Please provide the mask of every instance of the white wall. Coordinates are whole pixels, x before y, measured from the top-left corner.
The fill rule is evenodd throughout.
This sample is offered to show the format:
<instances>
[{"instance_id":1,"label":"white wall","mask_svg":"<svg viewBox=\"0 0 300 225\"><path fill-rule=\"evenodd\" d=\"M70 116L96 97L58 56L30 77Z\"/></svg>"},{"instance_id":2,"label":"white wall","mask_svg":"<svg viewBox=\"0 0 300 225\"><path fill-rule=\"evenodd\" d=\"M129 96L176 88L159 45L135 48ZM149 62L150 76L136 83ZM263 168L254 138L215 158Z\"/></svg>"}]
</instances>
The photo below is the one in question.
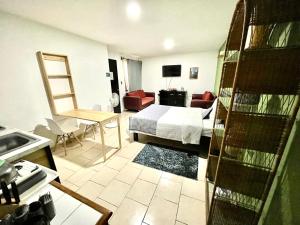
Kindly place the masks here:
<instances>
[{"instance_id":1,"label":"white wall","mask_svg":"<svg viewBox=\"0 0 300 225\"><path fill-rule=\"evenodd\" d=\"M155 91L157 95L161 89L165 89L168 87L172 88L176 88L180 90L182 86L188 93L187 106L190 106L191 95L195 93L202 93L207 90L213 91L214 87L218 51L205 52L164 56L158 57L146 58L142 60L142 88L146 91ZM182 64L182 70L181 77L167 78L162 78L162 65L173 65L175 64ZM190 67L199 67L198 79L189 79ZM158 96L156 96L157 102L158 100Z\"/></svg>"},{"instance_id":2,"label":"white wall","mask_svg":"<svg viewBox=\"0 0 300 225\"><path fill-rule=\"evenodd\" d=\"M33 130L36 124L40 123L44 123L44 118L51 115L36 56L37 51L66 54L69 58L79 108L88 108L97 103L103 105L104 110L110 104L109 101L111 94L110 79L105 77L105 73L109 71L107 47L100 43L93 41L65 32L8 14L0 12L0 114L0 124L27 130Z\"/></svg>"}]
</instances>

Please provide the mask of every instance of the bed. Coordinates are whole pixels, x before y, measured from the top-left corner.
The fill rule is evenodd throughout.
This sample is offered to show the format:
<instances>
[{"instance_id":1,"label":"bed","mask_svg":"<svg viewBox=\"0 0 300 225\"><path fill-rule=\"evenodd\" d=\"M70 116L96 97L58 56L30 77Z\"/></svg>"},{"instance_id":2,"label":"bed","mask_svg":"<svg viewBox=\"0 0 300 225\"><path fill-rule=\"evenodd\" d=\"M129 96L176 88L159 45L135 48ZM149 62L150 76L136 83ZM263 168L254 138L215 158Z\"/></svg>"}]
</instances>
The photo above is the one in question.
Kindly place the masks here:
<instances>
[{"instance_id":1,"label":"bed","mask_svg":"<svg viewBox=\"0 0 300 225\"><path fill-rule=\"evenodd\" d=\"M184 144L199 144L201 136L212 137L213 122L215 114L216 100L211 108L207 109L197 108L193 108L179 107L160 105L152 105L133 115L129 117L129 131L135 135L139 133L177 141L180 141ZM204 119L210 113L209 119Z\"/></svg>"}]
</instances>

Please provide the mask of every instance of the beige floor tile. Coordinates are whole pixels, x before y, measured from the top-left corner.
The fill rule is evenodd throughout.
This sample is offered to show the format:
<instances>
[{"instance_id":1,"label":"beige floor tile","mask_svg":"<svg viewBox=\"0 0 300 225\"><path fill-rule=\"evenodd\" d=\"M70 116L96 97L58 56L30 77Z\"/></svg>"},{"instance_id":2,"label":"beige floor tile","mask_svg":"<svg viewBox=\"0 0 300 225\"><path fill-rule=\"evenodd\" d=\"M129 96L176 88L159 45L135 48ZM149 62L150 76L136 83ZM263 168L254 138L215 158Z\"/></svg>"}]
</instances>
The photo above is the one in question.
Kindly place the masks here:
<instances>
[{"instance_id":1,"label":"beige floor tile","mask_svg":"<svg viewBox=\"0 0 300 225\"><path fill-rule=\"evenodd\" d=\"M139 177L140 179L151 182L157 184L158 184L160 178L162 173L162 171L161 171L147 167L144 167L144 168Z\"/></svg>"},{"instance_id":2,"label":"beige floor tile","mask_svg":"<svg viewBox=\"0 0 300 225\"><path fill-rule=\"evenodd\" d=\"M99 198L100 198L116 206L120 206L121 203L130 189L130 185L124 183L117 180L113 180L103 191L100 195Z\"/></svg>"},{"instance_id":3,"label":"beige floor tile","mask_svg":"<svg viewBox=\"0 0 300 225\"><path fill-rule=\"evenodd\" d=\"M157 197L165 199L178 204L180 195L181 189L181 184L167 179L161 178L156 190L155 195Z\"/></svg>"},{"instance_id":4,"label":"beige floor tile","mask_svg":"<svg viewBox=\"0 0 300 225\"><path fill-rule=\"evenodd\" d=\"M152 183L142 180L138 179L134 184L131 189L127 195L127 197L132 199L145 205L149 205L155 191L156 187L156 185Z\"/></svg>"},{"instance_id":5,"label":"beige floor tile","mask_svg":"<svg viewBox=\"0 0 300 225\"><path fill-rule=\"evenodd\" d=\"M60 168L57 168L58 172L58 174L61 180L66 180L70 177L75 173L74 171L67 168L62 167L58 167Z\"/></svg>"},{"instance_id":6,"label":"beige floor tile","mask_svg":"<svg viewBox=\"0 0 300 225\"><path fill-rule=\"evenodd\" d=\"M187 225L187 224L177 221L176 221L175 225Z\"/></svg>"},{"instance_id":7,"label":"beige floor tile","mask_svg":"<svg viewBox=\"0 0 300 225\"><path fill-rule=\"evenodd\" d=\"M81 166L71 161L64 157L60 157L56 155L54 155L54 159L55 163L58 168L62 167L66 168L70 170L77 171L82 168Z\"/></svg>"},{"instance_id":8,"label":"beige floor tile","mask_svg":"<svg viewBox=\"0 0 300 225\"><path fill-rule=\"evenodd\" d=\"M94 139L93 141L93 138L84 138L86 139L82 139L81 141L83 145L82 149L87 150L95 146L97 143Z\"/></svg>"},{"instance_id":9,"label":"beige floor tile","mask_svg":"<svg viewBox=\"0 0 300 225\"><path fill-rule=\"evenodd\" d=\"M115 170L107 167L106 166L102 166L100 170L99 168L98 172L94 172L96 173L90 178L90 180L95 182L101 185L106 186L113 180L116 175L117 177L118 171Z\"/></svg>"},{"instance_id":10,"label":"beige floor tile","mask_svg":"<svg viewBox=\"0 0 300 225\"><path fill-rule=\"evenodd\" d=\"M163 199L158 198L154 198L151 203L144 219L144 222L150 225L173 225L175 224L177 209L178 205Z\"/></svg>"},{"instance_id":11,"label":"beige floor tile","mask_svg":"<svg viewBox=\"0 0 300 225\"><path fill-rule=\"evenodd\" d=\"M116 213L117 207L99 198L96 198L94 201L101 206L109 210L114 213L115 211Z\"/></svg>"},{"instance_id":12,"label":"beige floor tile","mask_svg":"<svg viewBox=\"0 0 300 225\"><path fill-rule=\"evenodd\" d=\"M78 193L92 200L95 200L100 194L104 189L104 187L91 181L87 181L84 185L77 190L77 194Z\"/></svg>"},{"instance_id":13,"label":"beige floor tile","mask_svg":"<svg viewBox=\"0 0 300 225\"><path fill-rule=\"evenodd\" d=\"M129 160L125 158L117 156L114 156L106 162L105 165L106 166L119 171L123 168L124 168L126 164L127 164Z\"/></svg>"},{"instance_id":14,"label":"beige floor tile","mask_svg":"<svg viewBox=\"0 0 300 225\"><path fill-rule=\"evenodd\" d=\"M64 180L66 181L61 181L63 186L64 186L75 192L79 189L79 187L73 184L68 181Z\"/></svg>"},{"instance_id":15,"label":"beige floor tile","mask_svg":"<svg viewBox=\"0 0 300 225\"><path fill-rule=\"evenodd\" d=\"M121 157L126 158L130 160L134 159L137 154L138 154L140 150L139 147L138 147L132 143L130 144L129 144L125 147L119 151L117 155Z\"/></svg>"},{"instance_id":16,"label":"beige floor tile","mask_svg":"<svg viewBox=\"0 0 300 225\"><path fill-rule=\"evenodd\" d=\"M129 165L139 169L143 169L147 167L138 163L132 162L130 162L126 165Z\"/></svg>"},{"instance_id":17,"label":"beige floor tile","mask_svg":"<svg viewBox=\"0 0 300 225\"><path fill-rule=\"evenodd\" d=\"M116 179L117 179L128 184L132 185L134 183L141 171L141 169L128 165L124 167L117 176Z\"/></svg>"},{"instance_id":18,"label":"beige floor tile","mask_svg":"<svg viewBox=\"0 0 300 225\"><path fill-rule=\"evenodd\" d=\"M175 182L182 183L184 177L170 173L166 172L162 172L162 178L164 178Z\"/></svg>"},{"instance_id":19,"label":"beige floor tile","mask_svg":"<svg viewBox=\"0 0 300 225\"><path fill-rule=\"evenodd\" d=\"M87 169L82 169L73 174L72 176L66 180L80 187L86 183L96 172L90 169L86 168Z\"/></svg>"},{"instance_id":20,"label":"beige floor tile","mask_svg":"<svg viewBox=\"0 0 300 225\"><path fill-rule=\"evenodd\" d=\"M206 223L206 215L205 202L204 202L191 198L181 195L179 205L177 216L177 220L181 222L185 223L189 225L205 225Z\"/></svg>"},{"instance_id":21,"label":"beige floor tile","mask_svg":"<svg viewBox=\"0 0 300 225\"><path fill-rule=\"evenodd\" d=\"M203 201L205 201L205 182L203 181L198 181L186 178L184 178L183 183L182 189L182 193L181 194L189 197L197 199Z\"/></svg>"},{"instance_id":22,"label":"beige floor tile","mask_svg":"<svg viewBox=\"0 0 300 225\"><path fill-rule=\"evenodd\" d=\"M102 158L103 154L103 152L101 148L98 148L94 146L94 147L91 148L85 152L83 156L86 158L90 160L96 160L94 159Z\"/></svg>"},{"instance_id":23,"label":"beige floor tile","mask_svg":"<svg viewBox=\"0 0 300 225\"><path fill-rule=\"evenodd\" d=\"M130 199L125 198L121 205L113 216L109 221L109 225L141 225L142 221L147 210L147 207L137 202Z\"/></svg>"},{"instance_id":24,"label":"beige floor tile","mask_svg":"<svg viewBox=\"0 0 300 225\"><path fill-rule=\"evenodd\" d=\"M87 167L87 166L90 162L91 160L86 158L85 156L84 158L84 154L80 154L75 156L69 156L65 158L68 160L68 161L73 163L81 167L82 168Z\"/></svg>"}]
</instances>

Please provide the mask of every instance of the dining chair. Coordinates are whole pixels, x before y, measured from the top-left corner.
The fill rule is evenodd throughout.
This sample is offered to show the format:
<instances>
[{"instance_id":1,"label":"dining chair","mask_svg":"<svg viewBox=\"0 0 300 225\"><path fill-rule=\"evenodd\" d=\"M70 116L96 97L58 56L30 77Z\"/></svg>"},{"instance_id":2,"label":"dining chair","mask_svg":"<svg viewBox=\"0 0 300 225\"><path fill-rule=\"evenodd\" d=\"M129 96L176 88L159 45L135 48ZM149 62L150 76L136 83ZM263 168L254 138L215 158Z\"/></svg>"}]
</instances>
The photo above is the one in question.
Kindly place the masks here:
<instances>
[{"instance_id":1,"label":"dining chair","mask_svg":"<svg viewBox=\"0 0 300 225\"><path fill-rule=\"evenodd\" d=\"M56 135L56 139L54 147L54 152L56 149L57 144L61 139L63 142L64 149L65 151L65 155L67 155L66 148L66 144L67 138L71 138L73 136L80 145L82 146L82 144L78 138L78 137L73 133L79 130L79 127L69 123L70 124L66 123L65 124L60 126L57 122L52 119L48 118L46 118L46 120L51 131L53 133Z\"/></svg>"},{"instance_id":2,"label":"dining chair","mask_svg":"<svg viewBox=\"0 0 300 225\"><path fill-rule=\"evenodd\" d=\"M79 122L79 123L84 125L85 127L83 135L83 138L85 138L85 136L88 130L92 130L93 136L95 141L95 136L96 130L99 125L99 123L98 122L85 120L80 119ZM97 111L101 111L101 105L97 104L95 104L92 108L92 110Z\"/></svg>"}]
</instances>

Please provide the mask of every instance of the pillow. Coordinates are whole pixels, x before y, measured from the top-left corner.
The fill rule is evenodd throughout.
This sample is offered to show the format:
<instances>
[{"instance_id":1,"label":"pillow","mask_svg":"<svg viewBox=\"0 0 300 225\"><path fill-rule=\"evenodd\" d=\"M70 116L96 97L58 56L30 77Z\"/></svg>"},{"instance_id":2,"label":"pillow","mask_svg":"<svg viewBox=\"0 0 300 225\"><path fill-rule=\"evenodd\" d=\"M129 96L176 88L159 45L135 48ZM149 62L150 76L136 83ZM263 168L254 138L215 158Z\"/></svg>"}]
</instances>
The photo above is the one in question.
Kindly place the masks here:
<instances>
[{"instance_id":1,"label":"pillow","mask_svg":"<svg viewBox=\"0 0 300 225\"><path fill-rule=\"evenodd\" d=\"M204 100L208 101L213 99L213 96L211 92L205 92L203 95L203 100Z\"/></svg>"},{"instance_id":2,"label":"pillow","mask_svg":"<svg viewBox=\"0 0 300 225\"><path fill-rule=\"evenodd\" d=\"M146 96L145 92L142 90L137 91L139 92L139 96L142 98L145 98Z\"/></svg>"},{"instance_id":3,"label":"pillow","mask_svg":"<svg viewBox=\"0 0 300 225\"><path fill-rule=\"evenodd\" d=\"M140 97L139 93L137 92L139 91L131 91L133 92L128 92L127 95L133 97L133 96L136 97Z\"/></svg>"}]
</instances>

